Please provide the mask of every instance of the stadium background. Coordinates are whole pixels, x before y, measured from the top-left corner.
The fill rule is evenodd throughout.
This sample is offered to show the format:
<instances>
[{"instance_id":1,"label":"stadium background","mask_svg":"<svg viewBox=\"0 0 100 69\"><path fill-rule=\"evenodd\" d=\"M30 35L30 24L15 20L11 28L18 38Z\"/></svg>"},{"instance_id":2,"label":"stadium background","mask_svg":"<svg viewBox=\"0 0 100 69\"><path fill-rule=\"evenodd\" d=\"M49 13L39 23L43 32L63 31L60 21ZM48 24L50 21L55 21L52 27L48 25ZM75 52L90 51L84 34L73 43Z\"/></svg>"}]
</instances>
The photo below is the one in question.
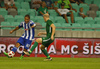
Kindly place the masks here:
<instances>
[{"instance_id":1,"label":"stadium background","mask_svg":"<svg viewBox=\"0 0 100 69\"><path fill-rule=\"evenodd\" d=\"M58 42L56 41L57 39L59 40L66 41L65 47L67 47L67 45L71 45L72 47L71 43L73 43L73 45L78 45L76 46L81 47L81 51L83 50L83 45L84 47L85 43L88 43L89 48L88 48L91 53L91 45L93 45L93 54L92 54L89 56L88 57L100 57L96 54L94 54L95 50L96 43L99 46L100 30L100 7L99 0L84 0L84 3L83 3L79 5L78 5L75 3L71 3L72 7L76 9L77 11L78 12L72 11L74 14L74 23L71 23L70 17L68 17L68 19L69 23L66 23L64 18L60 16L56 13L54 9L48 9L48 13L50 14L50 19L53 20L54 23L56 27L56 36L55 34L56 39L55 41L52 45L56 46L56 48L54 48L58 51L59 50L58 48L60 47L58 43L57 45L54 45ZM30 4L31 0L15 0L15 4L17 8L17 12L15 9L11 9L5 10L4 8L0 8L0 44L5 44L7 46L10 44L15 44L15 43L17 40L23 33L24 32L23 29L21 29L17 31L12 34L9 34L10 31L20 24L20 22L24 21L24 16L27 14L29 14L31 18L31 20L33 20L37 25L35 32L35 37L38 38L40 38L37 36L38 32L45 31L45 25L46 25L44 21L42 16L38 16L38 12L34 9L33 10ZM80 17L78 13L79 13L79 8L82 7L83 7L84 11L83 12L87 15L89 16L85 18ZM1 45L0 49L1 47L0 53L3 53L2 49L4 48ZM69 57L70 55L67 54L67 51L65 51L65 55L67 55L69 56L65 56L65 57ZM55 55L57 56L53 56L56 57L61 57L61 55ZM9 42L9 40L13 40L8 44L7 42ZM100 53L100 52L96 50L98 53L99 55ZM82 57L87 57L87 56L83 54L84 56ZM81 44L81 40L83 44L82 46ZM70 44L67 44L67 42L70 42ZM0 54L0 56L5 56L1 54ZM62 44L60 44L60 45L64 45ZM80 49L77 50L80 51ZM73 52L69 53L72 54L72 53ZM41 36L44 37L46 36ZM79 43L80 45L77 44ZM70 49L71 51L71 46ZM63 53L62 56L63 58ZM3 5L2 3L1 5ZM99 51L99 47L98 48ZM7 51L6 49L5 51ZM81 55L81 54L83 53L79 54ZM89 54L90 54L89 52L88 56ZM79 55L78 57L80 57ZM3 40L5 41L2 41ZM60 49L61 51L61 48ZM34 53L33 54L34 56ZM43 58L43 55L42 56Z\"/></svg>"},{"instance_id":2,"label":"stadium background","mask_svg":"<svg viewBox=\"0 0 100 69\"><path fill-rule=\"evenodd\" d=\"M99 69L100 67L100 27L100 0L84 0L84 3L78 5L75 3L71 3L72 7L78 10L75 13L73 10L74 16L74 23L71 23L70 17L68 17L68 19L69 23L66 23L64 19L55 12L56 11L52 9L48 10L48 11L50 15L50 19L53 20L54 23L56 27L56 32L55 36L56 38L54 42L55 43L52 43L48 49L48 51L53 58L53 61L47 62L49 61L45 62L43 60L45 57L41 52L40 48L39 50L40 43L39 45L32 54L31 57L26 57L21 60L20 61L19 57L21 54L21 50L22 52L23 48L18 49L15 57L13 58L9 58L5 57L3 53L4 51L8 51L13 47L20 36L24 33L24 29L21 29L17 31L12 34L9 34L9 32L22 22L24 20L24 16L27 14L29 14L31 18L37 25L36 29L35 30L35 38L40 38L37 36L38 32L46 31L45 30L45 23L42 16L37 16L37 12L38 13L35 9L31 9L31 5L30 4L31 0L14 0L17 8L17 11L14 9L5 10L4 8L0 8L0 69ZM84 19L78 15L80 6L81 7L83 7L84 11L85 14L89 16L85 18ZM3 6L3 2L1 5ZM42 36L40 37L44 37L46 36ZM34 44L34 40L33 43L31 44ZM53 1L55 0L51 0ZM88 4L85 4L86 3Z\"/></svg>"}]
</instances>

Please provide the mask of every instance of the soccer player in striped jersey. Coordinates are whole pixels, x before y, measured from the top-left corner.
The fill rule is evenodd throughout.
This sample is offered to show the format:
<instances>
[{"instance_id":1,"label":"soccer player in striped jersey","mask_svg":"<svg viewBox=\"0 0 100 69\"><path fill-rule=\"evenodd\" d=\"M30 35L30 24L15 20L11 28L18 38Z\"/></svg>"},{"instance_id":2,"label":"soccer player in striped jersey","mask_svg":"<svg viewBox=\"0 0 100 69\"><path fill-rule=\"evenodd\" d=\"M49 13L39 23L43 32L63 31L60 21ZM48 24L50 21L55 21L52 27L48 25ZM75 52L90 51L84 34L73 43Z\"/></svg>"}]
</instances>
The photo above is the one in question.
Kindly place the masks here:
<instances>
[{"instance_id":1,"label":"soccer player in striped jersey","mask_svg":"<svg viewBox=\"0 0 100 69\"><path fill-rule=\"evenodd\" d=\"M18 40L15 46L12 50L14 53L16 52L18 47L22 45L23 47L24 45L24 51L28 51L26 50L30 48L28 47L30 47L32 42L34 39L35 30L34 29L36 28L33 28L37 25L32 21L30 20L30 16L29 15L25 15L24 20L24 22L21 22L21 24L11 31L10 30L10 34L11 34L15 31L23 27L25 31L25 32ZM23 58L24 54L24 52L23 52L20 58L21 60ZM8 53L4 52L5 55L8 56Z\"/></svg>"},{"instance_id":2,"label":"soccer player in striped jersey","mask_svg":"<svg viewBox=\"0 0 100 69\"><path fill-rule=\"evenodd\" d=\"M46 35L46 37L36 39L35 43L34 44L30 50L29 52L24 51L25 54L29 56L32 52L38 45L38 43L42 43L41 47L40 47L42 51L47 58L44 60L50 60L51 62L52 59L47 52L48 51L44 48L47 47L54 41L55 35L55 26L51 20L49 18L49 13L48 15L47 13L43 15L43 17L46 23L46 32L41 32L37 35L39 36L44 35Z\"/></svg>"}]
</instances>

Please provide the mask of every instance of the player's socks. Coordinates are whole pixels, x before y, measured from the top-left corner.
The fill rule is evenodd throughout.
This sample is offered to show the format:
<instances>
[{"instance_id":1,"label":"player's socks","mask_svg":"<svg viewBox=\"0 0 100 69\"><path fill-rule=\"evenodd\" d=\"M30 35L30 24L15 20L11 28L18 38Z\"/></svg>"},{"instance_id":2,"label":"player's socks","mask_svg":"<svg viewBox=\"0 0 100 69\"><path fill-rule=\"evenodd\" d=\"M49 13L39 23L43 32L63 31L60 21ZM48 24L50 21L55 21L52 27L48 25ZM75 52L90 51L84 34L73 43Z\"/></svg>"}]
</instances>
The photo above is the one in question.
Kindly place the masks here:
<instances>
[{"instance_id":1,"label":"player's socks","mask_svg":"<svg viewBox=\"0 0 100 69\"><path fill-rule=\"evenodd\" d=\"M8 53L4 52L5 55L8 56Z\"/></svg>"},{"instance_id":2,"label":"player's socks","mask_svg":"<svg viewBox=\"0 0 100 69\"><path fill-rule=\"evenodd\" d=\"M15 47L11 50L15 53L17 51L17 47Z\"/></svg>"},{"instance_id":3,"label":"player's socks","mask_svg":"<svg viewBox=\"0 0 100 69\"><path fill-rule=\"evenodd\" d=\"M8 55L8 53L4 52L4 56L5 54L9 59L10 57Z\"/></svg>"},{"instance_id":4,"label":"player's socks","mask_svg":"<svg viewBox=\"0 0 100 69\"><path fill-rule=\"evenodd\" d=\"M20 59L23 59L23 56L21 55Z\"/></svg>"},{"instance_id":5,"label":"player's socks","mask_svg":"<svg viewBox=\"0 0 100 69\"><path fill-rule=\"evenodd\" d=\"M29 53L30 54L33 52L30 50Z\"/></svg>"},{"instance_id":6,"label":"player's socks","mask_svg":"<svg viewBox=\"0 0 100 69\"><path fill-rule=\"evenodd\" d=\"M50 57L48 53L47 50L43 49L45 50L42 50L42 51L47 58L51 58Z\"/></svg>"},{"instance_id":7,"label":"player's socks","mask_svg":"<svg viewBox=\"0 0 100 69\"><path fill-rule=\"evenodd\" d=\"M50 58L50 56L46 57L49 58Z\"/></svg>"},{"instance_id":8,"label":"player's socks","mask_svg":"<svg viewBox=\"0 0 100 69\"><path fill-rule=\"evenodd\" d=\"M31 54L33 50L37 47L38 43L36 41L30 50L29 53L30 54Z\"/></svg>"}]
</instances>

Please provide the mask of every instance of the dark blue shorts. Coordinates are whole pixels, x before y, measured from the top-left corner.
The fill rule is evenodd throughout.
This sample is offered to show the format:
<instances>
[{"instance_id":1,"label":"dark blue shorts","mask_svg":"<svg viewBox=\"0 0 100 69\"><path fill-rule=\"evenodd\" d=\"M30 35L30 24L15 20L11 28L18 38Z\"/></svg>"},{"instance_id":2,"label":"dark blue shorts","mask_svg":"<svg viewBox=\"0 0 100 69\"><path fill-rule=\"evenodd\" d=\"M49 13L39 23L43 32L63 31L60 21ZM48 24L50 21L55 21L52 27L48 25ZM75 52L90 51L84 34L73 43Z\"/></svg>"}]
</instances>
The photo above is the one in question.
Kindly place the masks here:
<instances>
[{"instance_id":1,"label":"dark blue shorts","mask_svg":"<svg viewBox=\"0 0 100 69\"><path fill-rule=\"evenodd\" d=\"M20 37L17 42L18 43L23 46L24 46L24 49L29 49L30 45L31 47L32 40L30 40Z\"/></svg>"}]
</instances>

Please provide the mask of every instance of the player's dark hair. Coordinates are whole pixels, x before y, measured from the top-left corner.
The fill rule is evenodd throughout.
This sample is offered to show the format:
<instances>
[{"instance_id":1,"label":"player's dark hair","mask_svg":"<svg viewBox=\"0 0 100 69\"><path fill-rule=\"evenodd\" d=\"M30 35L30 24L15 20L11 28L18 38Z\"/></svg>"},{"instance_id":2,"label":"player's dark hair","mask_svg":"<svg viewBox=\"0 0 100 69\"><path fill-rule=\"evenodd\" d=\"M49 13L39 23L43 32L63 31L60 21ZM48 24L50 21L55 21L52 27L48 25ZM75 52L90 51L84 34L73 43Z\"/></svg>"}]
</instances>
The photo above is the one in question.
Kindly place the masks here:
<instances>
[{"instance_id":1,"label":"player's dark hair","mask_svg":"<svg viewBox=\"0 0 100 69\"><path fill-rule=\"evenodd\" d=\"M30 15L25 15L26 18L27 16L30 20Z\"/></svg>"}]
</instances>

